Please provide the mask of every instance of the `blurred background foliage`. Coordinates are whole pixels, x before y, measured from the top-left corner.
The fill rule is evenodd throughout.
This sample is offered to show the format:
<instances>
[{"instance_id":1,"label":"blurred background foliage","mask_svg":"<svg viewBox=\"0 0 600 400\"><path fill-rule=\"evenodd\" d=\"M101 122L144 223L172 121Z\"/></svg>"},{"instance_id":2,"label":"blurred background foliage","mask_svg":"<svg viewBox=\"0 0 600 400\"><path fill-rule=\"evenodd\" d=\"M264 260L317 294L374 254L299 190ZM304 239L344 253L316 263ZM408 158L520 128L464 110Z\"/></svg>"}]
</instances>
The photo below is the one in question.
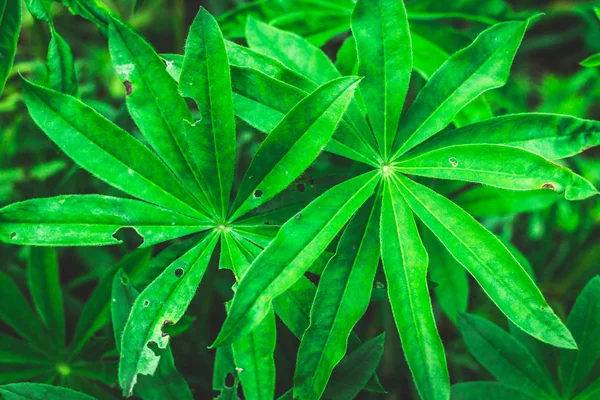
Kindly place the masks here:
<instances>
[{"instance_id":1,"label":"blurred background foliage","mask_svg":"<svg viewBox=\"0 0 600 400\"><path fill-rule=\"evenodd\" d=\"M580 66L580 62L600 51L600 20L594 11L600 2L524 0L452 1L407 0L412 29L449 54L461 48L488 25L498 21L523 18L536 12L545 13L527 34L515 60L510 81L505 87L484 94L495 115L534 111L567 114L600 121L600 69ZM520 253L555 311L564 319L582 288L600 269L600 203L597 197L581 202L569 202L551 193L530 195L432 180L427 183L454 199ZM22 102L19 73L42 83L47 77L45 62L50 33L47 23L33 19L23 3L23 24L14 67L0 99L0 205L28 198L75 193L116 194L114 190L74 165L31 121ZM348 11L353 0L260 0L258 6L242 0L105 0L104 4L137 28L160 53L182 53L187 31L200 5L219 17L225 36L242 43L244 18L250 15L308 37L334 58L348 33ZM82 100L128 131L136 135L135 126L126 112L124 90L111 65L105 34L93 23L73 14L59 2L53 2L51 9L56 29L72 47ZM199 399L211 398L214 351L207 350L225 316L222 304L231 297L232 278L228 272L210 269L172 343L176 363ZM67 336L71 338L78 314L101 278L139 243L126 233L124 245L104 248L66 248L59 251L61 282L66 300ZM388 394L361 394L361 398L382 399L417 398L393 324L383 285L376 284L370 309L355 330L364 341L385 330L389 332L378 373ZM434 310L446 349L452 383L490 378L468 351L457 328L434 299ZM351 173L351 164L325 153L284 196L308 200ZM279 394L291 386L298 340L280 323L276 355ZM2 255L0 270L16 279L25 295L24 275L27 249L0 244ZM53 383L73 386L102 398L118 398L119 388L106 375L82 385L74 372ZM564 162L600 188L600 149L591 149ZM507 328L507 321L471 280L468 310ZM242 123L238 124L238 161L247 164L262 136ZM95 334L90 348L110 349L104 355L110 362L112 332L108 325ZM425 82L415 74L411 86L412 97ZM430 256L431 262L445 263L444 249ZM600 376L598 364L592 376ZM86 356L99 357L93 351Z\"/></svg>"}]
</instances>

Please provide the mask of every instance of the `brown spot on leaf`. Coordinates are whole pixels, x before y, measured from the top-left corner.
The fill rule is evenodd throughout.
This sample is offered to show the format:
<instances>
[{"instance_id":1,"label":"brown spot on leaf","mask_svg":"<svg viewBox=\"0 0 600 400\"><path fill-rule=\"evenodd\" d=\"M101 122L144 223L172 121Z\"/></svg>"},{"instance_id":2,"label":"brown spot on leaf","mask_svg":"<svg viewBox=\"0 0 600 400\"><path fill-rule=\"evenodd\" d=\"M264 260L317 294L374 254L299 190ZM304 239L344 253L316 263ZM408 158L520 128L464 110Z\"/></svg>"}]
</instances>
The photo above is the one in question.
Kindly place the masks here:
<instances>
[{"instance_id":1,"label":"brown spot on leaf","mask_svg":"<svg viewBox=\"0 0 600 400\"><path fill-rule=\"evenodd\" d=\"M555 190L555 185L551 183L547 183L543 185L542 188L545 189Z\"/></svg>"},{"instance_id":2,"label":"brown spot on leaf","mask_svg":"<svg viewBox=\"0 0 600 400\"><path fill-rule=\"evenodd\" d=\"M126 94L129 95L132 93L132 85L130 81L127 80L123 83L126 89Z\"/></svg>"}]
</instances>

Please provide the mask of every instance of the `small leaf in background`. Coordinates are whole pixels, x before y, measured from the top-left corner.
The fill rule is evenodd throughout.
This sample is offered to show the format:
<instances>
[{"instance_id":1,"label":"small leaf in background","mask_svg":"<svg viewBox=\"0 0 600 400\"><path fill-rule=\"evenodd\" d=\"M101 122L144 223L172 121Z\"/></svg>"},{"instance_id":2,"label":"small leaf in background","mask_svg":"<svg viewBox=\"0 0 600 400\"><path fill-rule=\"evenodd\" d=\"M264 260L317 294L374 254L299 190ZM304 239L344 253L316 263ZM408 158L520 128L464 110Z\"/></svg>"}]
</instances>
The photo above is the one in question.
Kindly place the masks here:
<instances>
[{"instance_id":1,"label":"small leaf in background","mask_svg":"<svg viewBox=\"0 0 600 400\"><path fill-rule=\"evenodd\" d=\"M17 49L17 42L21 28L21 2L18 0L0 0L0 96L2 93L12 67Z\"/></svg>"}]
</instances>

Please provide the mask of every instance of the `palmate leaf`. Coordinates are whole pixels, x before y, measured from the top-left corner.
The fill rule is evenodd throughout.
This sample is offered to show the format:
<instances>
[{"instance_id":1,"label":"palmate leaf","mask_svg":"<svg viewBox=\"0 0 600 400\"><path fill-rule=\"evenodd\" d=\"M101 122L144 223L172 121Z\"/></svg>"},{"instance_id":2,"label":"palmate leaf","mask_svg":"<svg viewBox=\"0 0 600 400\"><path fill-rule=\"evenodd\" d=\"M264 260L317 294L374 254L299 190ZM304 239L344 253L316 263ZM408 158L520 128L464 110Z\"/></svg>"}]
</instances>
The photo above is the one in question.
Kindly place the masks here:
<instances>
[{"instance_id":1,"label":"palmate leaf","mask_svg":"<svg viewBox=\"0 0 600 400\"><path fill-rule=\"evenodd\" d=\"M451 145L400 161L395 166L401 173L435 178L450 179L479 183L510 190L526 190L549 189L563 194L567 200L583 200L598 193L594 186L585 179L569 170L555 164L536 154L521 149L503 145L481 145Z\"/></svg>"},{"instance_id":2,"label":"palmate leaf","mask_svg":"<svg viewBox=\"0 0 600 400\"><path fill-rule=\"evenodd\" d=\"M409 157L445 147L466 144L501 144L520 148L530 151L550 160L555 160L570 157L595 146L600 145L600 122L562 115L550 114L532 113L528 114L516 114L498 117L463 127L459 129L442 132L413 150L405 156Z\"/></svg>"},{"instance_id":3,"label":"palmate leaf","mask_svg":"<svg viewBox=\"0 0 600 400\"><path fill-rule=\"evenodd\" d=\"M82 167L109 184L127 193L181 213L206 219L206 215L196 210L200 205L155 154L130 135L75 98L33 84L23 79L23 95L30 114L39 127L71 158Z\"/></svg>"},{"instance_id":4,"label":"palmate leaf","mask_svg":"<svg viewBox=\"0 0 600 400\"><path fill-rule=\"evenodd\" d=\"M198 129L191 129L190 136L197 174L207 183L212 202L217 208L219 217L225 219L227 213L234 172L236 135L229 66L224 42L216 20L202 7L191 27L186 44L185 56L182 67L179 88L182 95L194 99L201 113L202 119L196 123Z\"/></svg>"},{"instance_id":5,"label":"palmate leaf","mask_svg":"<svg viewBox=\"0 0 600 400\"><path fill-rule=\"evenodd\" d=\"M374 208L373 201L367 201L353 218L339 241L337 253L329 262L323 271L310 313L310 324L303 335L298 353L296 370L294 378L294 396L303 399L319 399L323 393L334 367L344 357L349 336L353 327L363 315L369 303L373 282L379 259L379 243L378 239L380 216L380 201Z\"/></svg>"},{"instance_id":6,"label":"palmate leaf","mask_svg":"<svg viewBox=\"0 0 600 400\"><path fill-rule=\"evenodd\" d=\"M162 354L155 373L151 377L147 376L142 376L138 377L139 381L135 389L135 394L141 397L145 400L160 399L193 399L192 394L183 376L176 370L172 354L168 347ZM130 279L122 270L120 270L112 276L112 293L110 305L115 341L118 350L120 350L121 337L132 307L136 299L139 295L138 291L134 288Z\"/></svg>"},{"instance_id":7,"label":"palmate leaf","mask_svg":"<svg viewBox=\"0 0 600 400\"><path fill-rule=\"evenodd\" d=\"M570 333L547 303L534 283L514 257L496 237L460 208L442 196L428 188L399 175L397 179L401 193L413 211L440 240L457 261L461 263L477 281L502 312L521 329L540 340L558 347L573 349L577 347Z\"/></svg>"},{"instance_id":8,"label":"palmate leaf","mask_svg":"<svg viewBox=\"0 0 600 400\"><path fill-rule=\"evenodd\" d=\"M383 189L383 201L381 217L381 253L388 289L388 295L407 361L415 381L418 392L424 400L449 398L450 385L443 346L436 327L427 286L427 274L428 256L420 238L412 212L404 198L405 194L400 188L401 183L393 178L386 179Z\"/></svg>"},{"instance_id":9,"label":"palmate leaf","mask_svg":"<svg viewBox=\"0 0 600 400\"><path fill-rule=\"evenodd\" d=\"M149 204L135 200L96 195L72 195L41 199L34 199L12 204L0 209L0 241L22 245L65 246L83 246L108 245L122 243L114 235L120 228L131 227L145 239L141 246L147 246L208 229L209 223Z\"/></svg>"},{"instance_id":10,"label":"palmate leaf","mask_svg":"<svg viewBox=\"0 0 600 400\"><path fill-rule=\"evenodd\" d=\"M94 398L86 394L74 391L70 389L43 384L35 383L15 383L11 384L0 386L0 393L4 399L9 400L85 400L94 400Z\"/></svg>"},{"instance_id":11,"label":"palmate leaf","mask_svg":"<svg viewBox=\"0 0 600 400\"><path fill-rule=\"evenodd\" d=\"M154 149L186 187L198 200L202 210L217 219L216 206L209 195L196 166L195 153L192 149L193 143L187 138L189 126L193 121L192 116L183 97L179 95L176 84L166 70L163 61L149 44L123 22L114 20L109 29L109 47L113 64L118 76L125 84L127 104L131 116Z\"/></svg>"},{"instance_id":12,"label":"palmate leaf","mask_svg":"<svg viewBox=\"0 0 600 400\"><path fill-rule=\"evenodd\" d=\"M119 367L119 382L126 395L131 395L133 388L136 383L138 374L151 375L155 372L161 357L156 355L149 345L156 344L159 349L164 349L168 343L170 337L161 330L166 325L173 325L182 317L194 295L207 267L218 237L215 233L211 232L203 237L198 244L167 267L161 275L149 285L135 301L131 313L136 318L130 318L125 326L121 348L122 356Z\"/></svg>"},{"instance_id":13,"label":"palmate leaf","mask_svg":"<svg viewBox=\"0 0 600 400\"><path fill-rule=\"evenodd\" d=\"M323 251L343 226L372 194L378 181L379 172L372 172L360 176L339 185L328 191L304 209L282 227L276 237L251 265L248 271L241 280L227 317L213 347L229 344L248 333L259 324L269 311L273 299L284 292L297 281Z\"/></svg>"},{"instance_id":14,"label":"palmate leaf","mask_svg":"<svg viewBox=\"0 0 600 400\"><path fill-rule=\"evenodd\" d=\"M269 200L284 189L309 166L325 147L345 111L358 83L358 78L339 78L325 84L297 104L284 118L267 137L255 155L244 177L232 206L231 219L235 219Z\"/></svg>"},{"instance_id":15,"label":"palmate leaf","mask_svg":"<svg viewBox=\"0 0 600 400\"><path fill-rule=\"evenodd\" d=\"M20 33L21 23L21 2L18 0L0 0L0 88L0 94L2 94L5 85L12 67L16 52L18 38Z\"/></svg>"},{"instance_id":16,"label":"palmate leaf","mask_svg":"<svg viewBox=\"0 0 600 400\"><path fill-rule=\"evenodd\" d=\"M586 377L600 356L600 345L598 342L598 336L600 333L600 276L595 276L585 287L577 299L571 311L567 320L567 326L571 331L578 345L579 350L561 350L560 359L560 371L565 393L569 396Z\"/></svg>"},{"instance_id":17,"label":"palmate leaf","mask_svg":"<svg viewBox=\"0 0 600 400\"><path fill-rule=\"evenodd\" d=\"M56 251L50 248L36 248L34 247L29 250L29 254L26 273L27 273L27 282L36 311L45 326L57 348L64 348L65 344L65 317L64 312L62 290L60 286L58 262Z\"/></svg>"},{"instance_id":18,"label":"palmate leaf","mask_svg":"<svg viewBox=\"0 0 600 400\"><path fill-rule=\"evenodd\" d=\"M516 339L491 322L474 315L460 314L458 318L460 330L470 351L480 363L502 383L510 386L514 386L533 397L549 399L556 398L558 394L550 378L525 347Z\"/></svg>"},{"instance_id":19,"label":"palmate leaf","mask_svg":"<svg viewBox=\"0 0 600 400\"><path fill-rule=\"evenodd\" d=\"M452 55L433 75L417 96L400 125L393 149L396 158L429 138L447 126L461 109L485 91L502 86L506 83L514 57L527 28L529 21L524 22L508 22L495 25L481 33L470 46Z\"/></svg>"},{"instance_id":20,"label":"palmate leaf","mask_svg":"<svg viewBox=\"0 0 600 400\"><path fill-rule=\"evenodd\" d=\"M369 120L384 160L387 160L393 144L409 84L413 65L410 32L404 2L393 0L358 0L352 16L352 31L355 38L358 51L359 69L359 75L365 77L361 87L361 91L366 107Z\"/></svg>"}]
</instances>

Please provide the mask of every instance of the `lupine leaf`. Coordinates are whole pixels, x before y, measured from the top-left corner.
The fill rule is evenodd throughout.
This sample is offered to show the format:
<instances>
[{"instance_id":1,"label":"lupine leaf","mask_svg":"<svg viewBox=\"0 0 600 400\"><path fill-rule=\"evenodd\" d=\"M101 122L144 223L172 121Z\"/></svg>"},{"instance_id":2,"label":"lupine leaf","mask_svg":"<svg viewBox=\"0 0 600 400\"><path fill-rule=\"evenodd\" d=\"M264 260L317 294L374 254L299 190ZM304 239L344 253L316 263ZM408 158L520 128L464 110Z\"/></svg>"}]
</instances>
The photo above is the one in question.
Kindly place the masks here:
<instances>
[{"instance_id":1,"label":"lupine leaf","mask_svg":"<svg viewBox=\"0 0 600 400\"><path fill-rule=\"evenodd\" d=\"M152 248L145 248L131 252L110 269L97 285L85 304L76 324L73 338L70 347L70 356L75 357L83 347L95 333L109 322L110 317L111 293L114 276L122 267L127 274L137 274L148 266L152 252ZM120 348L120 342L116 343Z\"/></svg>"},{"instance_id":2,"label":"lupine leaf","mask_svg":"<svg viewBox=\"0 0 600 400\"><path fill-rule=\"evenodd\" d=\"M349 223L340 240L336 254L328 263L321 276L310 315L310 325L303 335L298 353L294 383L294 396L303 399L320 399L334 368L345 354L349 336L354 326L366 311L370 299L373 282L379 259L379 243L378 239L380 218L380 202L373 206L373 201L367 201Z\"/></svg>"},{"instance_id":3,"label":"lupine leaf","mask_svg":"<svg viewBox=\"0 0 600 400\"><path fill-rule=\"evenodd\" d=\"M516 114L498 117L463 127L459 129L442 132L413 150L407 157L454 145L471 144L499 144L517 147L530 151L550 160L554 160L573 156L591 147L600 145L600 122L562 115L550 114L531 113L529 114Z\"/></svg>"},{"instance_id":4,"label":"lupine leaf","mask_svg":"<svg viewBox=\"0 0 600 400\"><path fill-rule=\"evenodd\" d=\"M529 23L516 21L498 24L482 32L468 47L452 55L434 74L420 92L401 123L394 146L394 158L402 154L431 137L447 126L461 109L484 92L504 85L507 80L514 57Z\"/></svg>"},{"instance_id":5,"label":"lupine leaf","mask_svg":"<svg viewBox=\"0 0 600 400\"><path fill-rule=\"evenodd\" d=\"M231 308L220 332L212 347L226 345L246 334L259 324L271 308L272 299L283 293L296 282L325 249L339 231L361 205L371 196L378 181L378 172L372 172L357 177L334 187L315 200L282 227L277 235L269 245L255 260L246 274L242 279L232 302Z\"/></svg>"},{"instance_id":6,"label":"lupine leaf","mask_svg":"<svg viewBox=\"0 0 600 400\"><path fill-rule=\"evenodd\" d=\"M121 228L133 227L144 239L142 246L147 246L205 230L210 226L206 222L182 215L141 201L97 195L71 195L27 200L9 205L0 210L0 241L22 245L62 246L105 245L122 243L113 235Z\"/></svg>"},{"instance_id":7,"label":"lupine leaf","mask_svg":"<svg viewBox=\"0 0 600 400\"><path fill-rule=\"evenodd\" d=\"M274 353L276 342L275 316L272 308L263 321L249 334L240 338L232 344L232 347L236 370L240 380L245 398L250 400L273 399L275 391L275 370ZM251 253L245 252L232 235L226 233L222 238L222 258L228 258L229 266L233 271L238 280L245 274L251 262L261 250L256 246Z\"/></svg>"},{"instance_id":8,"label":"lupine leaf","mask_svg":"<svg viewBox=\"0 0 600 400\"><path fill-rule=\"evenodd\" d=\"M172 354L168 347L162 354L156 370L152 376L139 376L137 385L134 390L135 394L141 397L145 400L153 400L170 399L174 400L185 399L193 399L192 394L183 376L176 370ZM121 338L135 300L139 295L138 291L134 288L131 281L122 269L113 275L112 284L112 293L110 305L115 341L118 350L120 350L121 344Z\"/></svg>"},{"instance_id":9,"label":"lupine leaf","mask_svg":"<svg viewBox=\"0 0 600 400\"><path fill-rule=\"evenodd\" d=\"M182 66L179 89L182 95L194 99L200 111L202 118L196 124L198 129L192 130L193 134L190 138L195 166L202 181L206 182L213 202L217 207L220 217L224 219L228 210L230 194L234 176L236 134L229 68L229 64L223 39L217 23L205 9L201 8L190 29L186 44L185 58Z\"/></svg>"},{"instance_id":10,"label":"lupine leaf","mask_svg":"<svg viewBox=\"0 0 600 400\"><path fill-rule=\"evenodd\" d=\"M459 180L484 184L500 188L512 190L533 190L546 189L561 193L569 200L583 200L598 193L591 183L570 170L557 165L536 154L520 149L503 145L475 144L477 145L454 145L431 151L397 163L396 167L401 172L413 175L425 176L435 178Z\"/></svg>"},{"instance_id":11,"label":"lupine leaf","mask_svg":"<svg viewBox=\"0 0 600 400\"><path fill-rule=\"evenodd\" d=\"M580 393L576 396L575 395L574 400L592 400L597 399L600 394L600 378L598 378L592 383L588 386Z\"/></svg>"},{"instance_id":12,"label":"lupine leaf","mask_svg":"<svg viewBox=\"0 0 600 400\"><path fill-rule=\"evenodd\" d=\"M38 86L23 79L23 95L30 114L38 126L71 158L81 166L102 180L127 193L176 211L195 216L204 216L197 211L198 203L177 180L168 168L148 149L128 133L122 130L92 109L73 97Z\"/></svg>"},{"instance_id":13,"label":"lupine leaf","mask_svg":"<svg viewBox=\"0 0 600 400\"><path fill-rule=\"evenodd\" d=\"M190 126L193 122L192 116L183 97L178 93L177 86L170 77L162 60L149 44L123 22L114 20L109 29L109 49L115 70L125 86L127 105L131 116L154 149L186 187L199 201L203 211L215 216L215 206L202 186L193 161L192 142L187 137Z\"/></svg>"},{"instance_id":14,"label":"lupine leaf","mask_svg":"<svg viewBox=\"0 0 600 400\"><path fill-rule=\"evenodd\" d=\"M450 387L445 355L433 315L427 284L427 276L428 256L419 236L414 217L399 188L393 177L388 177L383 188L383 198L381 218L381 253L388 289L389 300L407 361L415 381L418 392L423 399L448 399Z\"/></svg>"},{"instance_id":15,"label":"lupine leaf","mask_svg":"<svg viewBox=\"0 0 600 400\"><path fill-rule=\"evenodd\" d=\"M42 351L50 349L50 353L56 353L58 349L54 349L53 347L48 345L45 329L39 321L23 295L11 277L0 271L0 292L3 296L3 301L0 302L0 319L26 340L28 340L32 346Z\"/></svg>"},{"instance_id":16,"label":"lupine leaf","mask_svg":"<svg viewBox=\"0 0 600 400\"><path fill-rule=\"evenodd\" d=\"M596 54L592 55L587 58L580 63L583 67L592 68L599 67L600 65L600 52Z\"/></svg>"},{"instance_id":17,"label":"lupine leaf","mask_svg":"<svg viewBox=\"0 0 600 400\"><path fill-rule=\"evenodd\" d=\"M359 75L365 77L361 85L361 93L366 106L371 127L374 133L384 160L388 158L394 141L409 84L413 66L410 34L406 12L403 1L389 0L358 0L352 16L352 31L355 38L358 51L359 69Z\"/></svg>"},{"instance_id":18,"label":"lupine leaf","mask_svg":"<svg viewBox=\"0 0 600 400\"><path fill-rule=\"evenodd\" d=\"M471 382L467 383L460 383L452 386L451 391L451 396L452 400L479 400L483 398L490 400L504 400L508 399L515 400L539 400L539 397L529 395L519 389L521 388L506 385L501 383L493 382Z\"/></svg>"},{"instance_id":19,"label":"lupine leaf","mask_svg":"<svg viewBox=\"0 0 600 400\"><path fill-rule=\"evenodd\" d=\"M465 270L448 252L440 241L428 230L424 230L421 234L429 257L429 279L437 285L433 289L440 306L446 315L455 323L458 313L466 312L469 298L469 284L467 275Z\"/></svg>"},{"instance_id":20,"label":"lupine leaf","mask_svg":"<svg viewBox=\"0 0 600 400\"><path fill-rule=\"evenodd\" d=\"M21 2L18 0L0 0L0 61L0 93L1 95L12 67L16 53L17 43L21 27Z\"/></svg>"},{"instance_id":21,"label":"lupine leaf","mask_svg":"<svg viewBox=\"0 0 600 400\"><path fill-rule=\"evenodd\" d=\"M514 191L501 189L489 186L479 186L463 192L451 199L458 205L474 217L506 216L535 211L544 209L557 202L563 195L550 190L522 191Z\"/></svg>"},{"instance_id":22,"label":"lupine leaf","mask_svg":"<svg viewBox=\"0 0 600 400\"><path fill-rule=\"evenodd\" d=\"M323 85L295 106L267 137L255 155L241 183L232 207L235 211L230 218L235 219L240 216L264 203L283 190L311 164L324 148L334 132L352 97L358 82L358 78L339 78Z\"/></svg>"},{"instance_id":23,"label":"lupine leaf","mask_svg":"<svg viewBox=\"0 0 600 400\"><path fill-rule=\"evenodd\" d=\"M3 362L3 364L11 364L16 365L20 364L29 365L39 365L43 366L45 365L49 368L54 368L52 361L47 359L45 354L26 342L4 333L0 333L0 358Z\"/></svg>"},{"instance_id":24,"label":"lupine leaf","mask_svg":"<svg viewBox=\"0 0 600 400\"><path fill-rule=\"evenodd\" d=\"M197 245L175 261L141 293L132 307L131 316L124 329L119 370L119 382L126 395L130 395L136 383L138 374L153 375L161 358L149 345L156 344L159 349L165 349L169 341L169 335L163 333L162 329L165 324L175 324L183 315L192 299L203 276L218 238L217 234L209 233Z\"/></svg>"},{"instance_id":25,"label":"lupine leaf","mask_svg":"<svg viewBox=\"0 0 600 400\"><path fill-rule=\"evenodd\" d=\"M96 24L102 32L107 33L109 23L116 18L117 18L115 14L99 0L58 0L63 3L73 15L78 15Z\"/></svg>"},{"instance_id":26,"label":"lupine leaf","mask_svg":"<svg viewBox=\"0 0 600 400\"><path fill-rule=\"evenodd\" d=\"M515 338L494 324L478 316L467 314L460 314L458 318L460 330L469 349L476 359L480 363L502 383L517 387L524 392L539 398L556 398L557 392L552 382L535 359L523 345Z\"/></svg>"},{"instance_id":27,"label":"lupine leaf","mask_svg":"<svg viewBox=\"0 0 600 400\"><path fill-rule=\"evenodd\" d=\"M56 31L52 26L51 29L51 39L48 49L47 62L49 83L49 87L54 90L77 97L79 92L73 57L70 46Z\"/></svg>"},{"instance_id":28,"label":"lupine leaf","mask_svg":"<svg viewBox=\"0 0 600 400\"><path fill-rule=\"evenodd\" d=\"M46 327L57 348L63 348L65 345L65 320L62 291L60 284L58 263L56 251L50 248L45 248L33 247L29 249L29 254L27 268L27 279L28 285L33 301L36 310L42 322Z\"/></svg>"},{"instance_id":29,"label":"lupine leaf","mask_svg":"<svg viewBox=\"0 0 600 400\"><path fill-rule=\"evenodd\" d=\"M322 50L312 45L305 39L290 32L286 32L255 20L250 19L246 27L246 38L251 49L258 51L277 60L290 69L298 73L314 85L319 86L333 79L341 77L334 64ZM338 139L347 146L359 149L366 155L377 156L374 150L378 147L374 137L357 103L352 101L348 107L347 116L347 125L343 125L347 131L341 131ZM312 91L305 81L298 87L304 90ZM340 134L349 135L354 140L347 140ZM245 52L246 59L253 54ZM272 46L276 42L279 46Z\"/></svg>"},{"instance_id":30,"label":"lupine leaf","mask_svg":"<svg viewBox=\"0 0 600 400\"><path fill-rule=\"evenodd\" d=\"M595 276L585 287L577 299L571 311L567 320L567 326L571 331L576 342L578 343L579 350L561 350L560 359L560 363L561 379L563 383L565 392L570 395L586 377L600 356L600 344L598 338L600 334L600 276Z\"/></svg>"},{"instance_id":31,"label":"lupine leaf","mask_svg":"<svg viewBox=\"0 0 600 400\"><path fill-rule=\"evenodd\" d=\"M0 386L0 393L5 400L94 400L94 398L86 394L80 393L66 388L37 383L15 383L11 384Z\"/></svg>"},{"instance_id":32,"label":"lupine leaf","mask_svg":"<svg viewBox=\"0 0 600 400\"><path fill-rule=\"evenodd\" d=\"M464 266L483 288L486 293L505 315L521 329L540 340L558 347L574 349L576 345L570 333L550 307L534 283L514 257L498 239L469 215L453 203L433 191L402 176L398 176L397 181L406 200L412 209L445 246L455 259Z\"/></svg>"},{"instance_id":33,"label":"lupine leaf","mask_svg":"<svg viewBox=\"0 0 600 400\"><path fill-rule=\"evenodd\" d=\"M375 371L383 355L385 338L385 332L366 342L347 355L345 359L347 362L339 364L332 374L329 384L324 394L325 398L331 398L339 400L350 400L355 398L364 387L370 377L374 376Z\"/></svg>"}]
</instances>

